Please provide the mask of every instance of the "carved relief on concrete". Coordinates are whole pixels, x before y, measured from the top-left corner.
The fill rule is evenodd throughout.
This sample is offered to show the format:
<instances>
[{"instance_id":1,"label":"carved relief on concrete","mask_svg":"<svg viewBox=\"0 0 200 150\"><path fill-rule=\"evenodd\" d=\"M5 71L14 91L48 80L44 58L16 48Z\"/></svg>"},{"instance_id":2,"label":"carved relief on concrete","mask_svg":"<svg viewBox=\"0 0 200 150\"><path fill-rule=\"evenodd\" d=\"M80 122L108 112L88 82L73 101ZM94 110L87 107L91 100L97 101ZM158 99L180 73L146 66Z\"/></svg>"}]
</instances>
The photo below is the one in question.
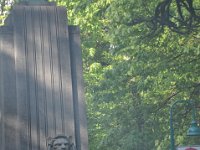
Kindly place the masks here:
<instances>
[{"instance_id":1,"label":"carved relief on concrete","mask_svg":"<svg viewBox=\"0 0 200 150\"><path fill-rule=\"evenodd\" d=\"M75 147L73 142L72 141L72 136L66 137L68 136L61 135L59 135L53 138L49 138L48 141L48 150L75 150Z\"/></svg>"}]
</instances>

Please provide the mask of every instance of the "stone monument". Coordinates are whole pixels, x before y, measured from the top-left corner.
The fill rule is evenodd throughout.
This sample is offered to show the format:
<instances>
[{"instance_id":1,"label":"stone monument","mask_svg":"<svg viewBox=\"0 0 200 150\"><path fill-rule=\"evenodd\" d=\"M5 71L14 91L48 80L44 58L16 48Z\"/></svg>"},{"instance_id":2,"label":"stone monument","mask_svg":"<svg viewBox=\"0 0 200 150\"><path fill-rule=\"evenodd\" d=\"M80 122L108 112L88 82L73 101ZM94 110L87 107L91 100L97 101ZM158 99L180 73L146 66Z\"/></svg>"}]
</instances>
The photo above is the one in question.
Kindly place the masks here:
<instances>
[{"instance_id":1,"label":"stone monument","mask_svg":"<svg viewBox=\"0 0 200 150\"><path fill-rule=\"evenodd\" d=\"M86 117L83 89L82 66L80 44L80 35L78 26L68 26L66 14L66 9L44 0L18 0L18 4L14 5L10 14L6 21L5 25L0 27L0 150L48 150L48 139L53 138L57 139L58 135L63 135L70 138L70 143L73 143L73 149L80 150L88 150L88 143Z\"/></svg>"}]
</instances>

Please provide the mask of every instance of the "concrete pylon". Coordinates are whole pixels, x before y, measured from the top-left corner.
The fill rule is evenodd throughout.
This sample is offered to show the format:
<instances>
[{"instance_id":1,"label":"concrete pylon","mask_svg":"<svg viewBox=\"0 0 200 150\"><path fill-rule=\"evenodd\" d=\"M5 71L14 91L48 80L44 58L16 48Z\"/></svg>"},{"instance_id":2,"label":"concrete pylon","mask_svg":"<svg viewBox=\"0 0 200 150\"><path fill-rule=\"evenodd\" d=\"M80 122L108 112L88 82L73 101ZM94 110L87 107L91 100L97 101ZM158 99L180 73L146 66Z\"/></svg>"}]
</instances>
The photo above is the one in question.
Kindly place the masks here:
<instances>
[{"instance_id":1,"label":"concrete pylon","mask_svg":"<svg viewBox=\"0 0 200 150\"><path fill-rule=\"evenodd\" d=\"M60 135L72 136L73 142L77 150L88 150L88 142L86 116L83 88L82 65L80 43L80 32L77 26L67 26L66 8L62 7L58 7L53 3L46 2L41 5L23 3L13 6L10 16L7 19L5 26L0 27L0 150L47 150L48 138Z\"/></svg>"}]
</instances>

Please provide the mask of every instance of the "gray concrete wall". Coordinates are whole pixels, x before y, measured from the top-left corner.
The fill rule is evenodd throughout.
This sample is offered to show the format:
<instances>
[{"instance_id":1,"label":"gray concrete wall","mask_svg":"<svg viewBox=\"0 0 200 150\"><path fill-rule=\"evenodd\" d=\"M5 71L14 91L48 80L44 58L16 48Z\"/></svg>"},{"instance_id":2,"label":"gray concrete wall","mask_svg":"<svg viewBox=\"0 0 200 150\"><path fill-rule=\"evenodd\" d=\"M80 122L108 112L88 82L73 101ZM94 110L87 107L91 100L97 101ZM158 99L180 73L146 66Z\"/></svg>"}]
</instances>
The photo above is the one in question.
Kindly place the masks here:
<instances>
[{"instance_id":1,"label":"gray concrete wall","mask_svg":"<svg viewBox=\"0 0 200 150\"><path fill-rule=\"evenodd\" d=\"M83 87L82 66L80 44L80 34L77 27L68 27L66 17L66 12L65 8L52 5L45 5L41 6L31 5L21 5L14 6L8 20L7 26L1 27L0 30L0 96L0 145L2 150L46 150L47 138L62 134L73 137L73 141L77 146L77 150L88 150L87 128Z\"/></svg>"}]
</instances>

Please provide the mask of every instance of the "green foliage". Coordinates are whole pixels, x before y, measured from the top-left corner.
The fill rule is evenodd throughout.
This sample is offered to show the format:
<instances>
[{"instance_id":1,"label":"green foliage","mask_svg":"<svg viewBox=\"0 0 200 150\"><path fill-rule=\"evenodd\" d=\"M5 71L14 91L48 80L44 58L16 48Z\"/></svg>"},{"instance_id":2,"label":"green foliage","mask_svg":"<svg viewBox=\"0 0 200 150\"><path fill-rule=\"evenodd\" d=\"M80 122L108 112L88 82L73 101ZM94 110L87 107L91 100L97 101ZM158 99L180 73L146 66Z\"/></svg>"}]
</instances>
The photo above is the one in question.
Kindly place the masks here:
<instances>
[{"instance_id":1,"label":"green foliage","mask_svg":"<svg viewBox=\"0 0 200 150\"><path fill-rule=\"evenodd\" d=\"M200 94L199 86L200 80L199 76L200 72L200 59L198 59L200 54L198 33L182 36L172 32L168 28L164 28L163 34L152 38L145 37L146 33L149 32L148 24L142 24L134 26L128 26L124 23L131 21L132 17L139 18L144 16L149 17L153 14L158 1L143 1L124 0L77 1L60 1L59 4L64 5L68 8L69 23L79 25L81 29L81 34L84 65L84 77L85 81L88 118L89 144L90 150L133 150L157 149L158 150L169 149L169 107L176 99L193 99L199 102ZM175 117L176 121L175 126L176 143L181 145L190 144L198 144L199 140L189 140L184 134L190 121L190 111L184 112L184 108L179 107ZM176 128L182 124L182 128L178 129Z\"/></svg>"},{"instance_id":2,"label":"green foliage","mask_svg":"<svg viewBox=\"0 0 200 150\"><path fill-rule=\"evenodd\" d=\"M12 4L13 4L14 0L1 0L0 5L0 25L3 25L4 23L4 21L8 14Z\"/></svg>"}]
</instances>

